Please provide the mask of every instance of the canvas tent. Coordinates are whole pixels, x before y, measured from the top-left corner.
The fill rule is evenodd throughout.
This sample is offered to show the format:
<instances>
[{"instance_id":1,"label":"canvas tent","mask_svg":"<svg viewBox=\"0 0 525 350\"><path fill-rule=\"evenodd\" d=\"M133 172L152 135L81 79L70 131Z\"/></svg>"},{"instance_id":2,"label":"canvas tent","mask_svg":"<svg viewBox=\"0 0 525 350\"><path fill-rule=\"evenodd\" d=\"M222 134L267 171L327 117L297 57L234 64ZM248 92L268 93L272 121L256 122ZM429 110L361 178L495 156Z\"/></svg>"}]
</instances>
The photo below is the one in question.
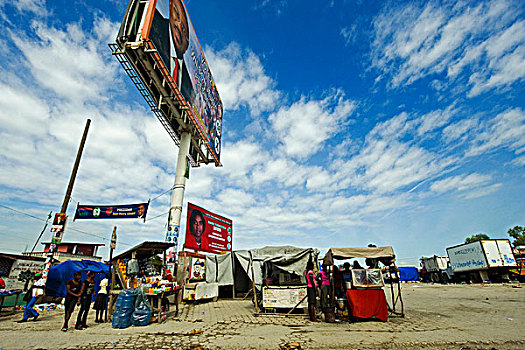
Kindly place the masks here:
<instances>
[{"instance_id":1,"label":"canvas tent","mask_svg":"<svg viewBox=\"0 0 525 350\"><path fill-rule=\"evenodd\" d=\"M333 265L335 260L342 260L356 258L364 258L377 259L386 266L389 273L397 274L397 268L395 265L395 255L392 246L386 246L384 247L367 247L345 248L330 248L323 258L323 263L327 265ZM404 306L401 293L401 288L399 282L399 278L395 279L397 282L397 294L394 290L392 279L390 277L391 303L392 305L389 309L391 313L404 317ZM397 313L396 308L397 301L399 302L401 307L401 311Z\"/></svg>"},{"instance_id":2,"label":"canvas tent","mask_svg":"<svg viewBox=\"0 0 525 350\"><path fill-rule=\"evenodd\" d=\"M216 255L206 255L206 283L218 283L219 286L224 286L233 285L234 281L233 270L233 253L226 253L228 254Z\"/></svg>"},{"instance_id":3,"label":"canvas tent","mask_svg":"<svg viewBox=\"0 0 525 350\"><path fill-rule=\"evenodd\" d=\"M334 265L334 259L341 260L355 258L374 258L378 259L386 265L395 258L395 255L392 246L386 246L384 247L368 247L346 248L330 248L324 257L323 263L327 265Z\"/></svg>"},{"instance_id":4,"label":"canvas tent","mask_svg":"<svg viewBox=\"0 0 525 350\"><path fill-rule=\"evenodd\" d=\"M235 284L235 289L239 291L245 291L251 287L252 274L251 270L253 265L253 273L256 288L260 290L263 283L264 273L263 269L266 264L270 264L274 267L290 273L302 276L308 261L317 262L319 250L311 248L300 248L289 246L268 246L263 248L257 249L235 251L231 253L206 257L206 282L211 283L219 283L220 286Z\"/></svg>"}]
</instances>

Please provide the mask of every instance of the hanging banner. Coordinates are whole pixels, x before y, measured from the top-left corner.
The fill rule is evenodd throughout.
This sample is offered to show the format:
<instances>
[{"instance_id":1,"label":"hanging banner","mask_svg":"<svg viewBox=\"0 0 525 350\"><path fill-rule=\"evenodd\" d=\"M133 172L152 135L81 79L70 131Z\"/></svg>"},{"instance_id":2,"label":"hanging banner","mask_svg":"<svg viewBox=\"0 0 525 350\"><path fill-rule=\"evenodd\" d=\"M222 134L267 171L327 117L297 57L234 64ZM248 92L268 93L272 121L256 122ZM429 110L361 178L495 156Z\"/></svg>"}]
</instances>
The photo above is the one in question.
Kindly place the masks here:
<instances>
[{"instance_id":1,"label":"hanging banner","mask_svg":"<svg viewBox=\"0 0 525 350\"><path fill-rule=\"evenodd\" d=\"M52 237L51 243L54 244L60 244L65 230L65 227L67 219L67 215L64 213L56 213L51 227Z\"/></svg>"},{"instance_id":2,"label":"hanging banner","mask_svg":"<svg viewBox=\"0 0 525 350\"><path fill-rule=\"evenodd\" d=\"M185 242L184 246L194 250L215 253L232 252L232 220L226 218L190 203L188 203L187 221Z\"/></svg>"},{"instance_id":3,"label":"hanging banner","mask_svg":"<svg viewBox=\"0 0 525 350\"><path fill-rule=\"evenodd\" d=\"M140 204L117 205L105 206L107 205L82 205L78 204L75 214L75 220L82 219L132 219L136 218L146 220L146 217L149 203L138 203Z\"/></svg>"}]
</instances>

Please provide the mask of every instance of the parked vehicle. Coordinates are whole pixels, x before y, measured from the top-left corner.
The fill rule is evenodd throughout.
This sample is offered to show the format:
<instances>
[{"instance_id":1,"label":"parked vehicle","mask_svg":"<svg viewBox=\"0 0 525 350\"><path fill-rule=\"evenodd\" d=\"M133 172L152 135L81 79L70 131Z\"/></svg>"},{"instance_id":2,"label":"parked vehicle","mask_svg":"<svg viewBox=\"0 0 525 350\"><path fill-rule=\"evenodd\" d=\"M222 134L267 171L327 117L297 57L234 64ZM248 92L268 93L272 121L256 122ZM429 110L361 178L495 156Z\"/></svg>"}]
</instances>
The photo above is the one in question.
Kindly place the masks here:
<instances>
[{"instance_id":1,"label":"parked vehicle","mask_svg":"<svg viewBox=\"0 0 525 350\"><path fill-rule=\"evenodd\" d=\"M425 282L444 283L452 282L453 280L454 274L450 266L449 258L445 256L439 256L435 255L431 257L421 257L420 260L421 269L420 276L421 280Z\"/></svg>"},{"instance_id":2,"label":"parked vehicle","mask_svg":"<svg viewBox=\"0 0 525 350\"><path fill-rule=\"evenodd\" d=\"M516 260L512 251L511 245L509 239L491 239L487 240L482 240L458 245L447 248L447 252L452 270L457 278L462 281L481 282L493 281L494 282L509 281L509 270L517 267Z\"/></svg>"}]
</instances>

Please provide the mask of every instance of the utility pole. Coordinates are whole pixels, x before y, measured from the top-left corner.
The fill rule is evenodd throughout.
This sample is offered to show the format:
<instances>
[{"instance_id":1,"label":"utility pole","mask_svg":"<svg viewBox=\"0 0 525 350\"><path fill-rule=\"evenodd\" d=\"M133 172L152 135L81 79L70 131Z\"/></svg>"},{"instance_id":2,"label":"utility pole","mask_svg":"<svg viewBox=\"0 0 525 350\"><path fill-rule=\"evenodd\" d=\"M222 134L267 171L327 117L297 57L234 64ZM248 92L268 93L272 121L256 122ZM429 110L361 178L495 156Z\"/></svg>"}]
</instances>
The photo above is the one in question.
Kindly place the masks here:
<instances>
[{"instance_id":1,"label":"utility pole","mask_svg":"<svg viewBox=\"0 0 525 350\"><path fill-rule=\"evenodd\" d=\"M55 221L58 222L57 218L67 218L66 213L68 204L70 200L72 191L78 170L78 169L85 144L91 121L91 119L87 119L84 131L79 147L74 165L61 209L60 213L55 214ZM66 220L60 222L63 226L63 230L58 232L60 233L55 233L50 246L43 275L43 278L46 279L53 259L54 254L57 249L57 244L59 244L62 239L62 236L64 232Z\"/></svg>"},{"instance_id":2,"label":"utility pole","mask_svg":"<svg viewBox=\"0 0 525 350\"><path fill-rule=\"evenodd\" d=\"M109 321L108 320L108 302L112 302L113 298L112 292L114 288L115 274L113 260L113 252L116 247L117 235L117 226L114 226L110 243L110 254L109 259L110 273L110 277L109 286L105 287L107 288L109 287L108 293L105 295L109 295L109 298L106 297L105 314L105 322Z\"/></svg>"},{"instance_id":3,"label":"utility pole","mask_svg":"<svg viewBox=\"0 0 525 350\"><path fill-rule=\"evenodd\" d=\"M174 258L177 252L178 239L180 232L180 222L181 218L186 178L185 176L191 140L191 135L189 131L184 131L181 135L179 147L179 151L176 169L174 186L172 191L166 238L166 242L171 242L176 245L168 250ZM172 267L172 273L176 273L175 272Z\"/></svg>"}]
</instances>

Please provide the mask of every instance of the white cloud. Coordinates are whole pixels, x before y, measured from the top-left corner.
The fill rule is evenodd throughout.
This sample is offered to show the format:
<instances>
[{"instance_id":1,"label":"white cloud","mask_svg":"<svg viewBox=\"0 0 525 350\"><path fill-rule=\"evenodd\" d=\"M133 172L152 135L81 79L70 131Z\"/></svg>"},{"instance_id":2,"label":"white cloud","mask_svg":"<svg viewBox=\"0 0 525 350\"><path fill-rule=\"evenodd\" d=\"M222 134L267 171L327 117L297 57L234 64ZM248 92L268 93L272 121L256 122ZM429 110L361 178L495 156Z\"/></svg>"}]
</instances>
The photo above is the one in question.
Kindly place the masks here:
<instances>
[{"instance_id":1,"label":"white cloud","mask_svg":"<svg viewBox=\"0 0 525 350\"><path fill-rule=\"evenodd\" d=\"M257 116L262 112L274 110L279 101L280 95L279 91L275 90L275 83L271 78L266 75L263 67L258 57L252 52L248 50L243 50L237 43L230 43L227 47L220 51L215 51L209 47L206 48L206 56L212 71L213 76L221 96L225 109L232 110L237 110L242 107L248 107L252 113Z\"/></svg>"},{"instance_id":2,"label":"white cloud","mask_svg":"<svg viewBox=\"0 0 525 350\"><path fill-rule=\"evenodd\" d=\"M23 12L31 12L40 16L41 17L46 17L48 12L45 5L45 0L18 0L16 1L0 0L0 7L3 7L8 4L15 7L18 11Z\"/></svg>"},{"instance_id":3,"label":"white cloud","mask_svg":"<svg viewBox=\"0 0 525 350\"><path fill-rule=\"evenodd\" d=\"M473 156L492 151L504 147L510 150L517 151L525 145L525 112L519 108L513 108L505 111L488 120L483 124L482 129L475 137L470 148L466 155Z\"/></svg>"},{"instance_id":4,"label":"white cloud","mask_svg":"<svg viewBox=\"0 0 525 350\"><path fill-rule=\"evenodd\" d=\"M372 46L372 63L384 75L391 75L391 85L395 87L405 84L410 84L423 77L438 73L447 73L448 78L452 80L460 78L460 73L467 75L466 83L471 87L468 96L475 96L490 89L508 86L525 78L525 21L516 19L524 12L519 1L498 0L472 3L461 2L454 4L446 2L430 2L421 7L412 3L384 10L374 21L375 37Z\"/></svg>"},{"instance_id":5,"label":"white cloud","mask_svg":"<svg viewBox=\"0 0 525 350\"><path fill-rule=\"evenodd\" d=\"M341 92L337 91L331 95L322 100L307 100L303 97L300 101L296 102L290 106L281 107L278 111L272 114L268 118L282 145L281 152L297 159L304 159L316 153L327 139L341 131L341 128L345 126L357 105L352 101L347 100Z\"/></svg>"},{"instance_id":6,"label":"white cloud","mask_svg":"<svg viewBox=\"0 0 525 350\"><path fill-rule=\"evenodd\" d=\"M64 97L70 100L77 101L96 98L101 99L107 99L107 91L112 88L111 82L115 80L117 63L111 60L104 45L99 45L99 40L106 37L105 32L118 25L103 19L97 19L96 24L102 24L95 33L85 33L78 24L71 24L67 26L65 31L46 26L43 22L34 22L34 36L29 37L20 32L11 32L11 38L28 62L29 67L33 76L42 87L50 89L60 98Z\"/></svg>"}]
</instances>

